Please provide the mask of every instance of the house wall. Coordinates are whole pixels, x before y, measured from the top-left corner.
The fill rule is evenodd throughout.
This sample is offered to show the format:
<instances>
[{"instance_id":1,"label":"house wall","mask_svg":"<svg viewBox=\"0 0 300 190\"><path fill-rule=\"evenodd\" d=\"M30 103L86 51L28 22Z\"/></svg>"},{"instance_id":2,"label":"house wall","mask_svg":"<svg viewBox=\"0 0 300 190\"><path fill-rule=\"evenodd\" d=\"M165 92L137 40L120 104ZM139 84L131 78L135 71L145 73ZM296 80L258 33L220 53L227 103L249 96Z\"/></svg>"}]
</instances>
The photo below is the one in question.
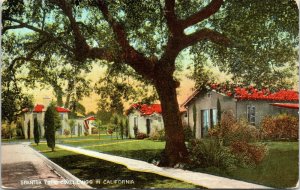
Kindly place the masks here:
<instances>
[{"instance_id":1,"label":"house wall","mask_svg":"<svg viewBox=\"0 0 300 190\"><path fill-rule=\"evenodd\" d=\"M161 114L157 114L155 113L149 116L141 116L141 114L140 112L135 110L128 115L129 133L130 137L133 138L135 137L134 132L134 118L137 118L138 131L142 133L148 134L147 133L146 120L149 119L150 119L150 134L156 129L158 129L159 130L164 128L163 120Z\"/></svg>"},{"instance_id":2,"label":"house wall","mask_svg":"<svg viewBox=\"0 0 300 190\"><path fill-rule=\"evenodd\" d=\"M255 125L258 126L259 126L264 117L268 115L274 115L282 113L285 113L294 115L298 115L298 110L295 110L286 108L282 108L270 105L271 103L275 103L273 101L269 101L255 100L256 101L250 100L242 100L237 102L237 118L246 118L247 120L247 107L248 105L253 106L255 106ZM282 103L277 101L276 101L276 103ZM287 102L281 102L284 103L289 103ZM292 103L296 103L294 102L289 102Z\"/></svg>"},{"instance_id":3,"label":"house wall","mask_svg":"<svg viewBox=\"0 0 300 190\"><path fill-rule=\"evenodd\" d=\"M218 97L221 105L221 110L222 112L226 110L228 111L232 111L235 116L236 116L236 100L233 98L211 91L212 92L207 92L199 93L198 97L196 98L187 105L188 117L188 124L191 128L193 130L194 123L193 114L193 110L194 104L196 107L197 114L196 119L196 138L201 138L201 132L202 134L201 127L201 110L212 109L216 109L217 107L217 101Z\"/></svg>"},{"instance_id":4,"label":"house wall","mask_svg":"<svg viewBox=\"0 0 300 190\"><path fill-rule=\"evenodd\" d=\"M45 112L25 112L24 114L24 118L23 127L25 139L28 139L28 121L30 121L30 137L31 139L34 138L34 132L33 134L34 128L34 117L36 117L41 128L41 137L44 137L45 132L44 121L45 116ZM59 113L60 116L62 120L61 119L62 128L56 131L56 134L59 135L63 135L64 128L65 129L69 129L68 120L68 113Z\"/></svg>"}]
</instances>

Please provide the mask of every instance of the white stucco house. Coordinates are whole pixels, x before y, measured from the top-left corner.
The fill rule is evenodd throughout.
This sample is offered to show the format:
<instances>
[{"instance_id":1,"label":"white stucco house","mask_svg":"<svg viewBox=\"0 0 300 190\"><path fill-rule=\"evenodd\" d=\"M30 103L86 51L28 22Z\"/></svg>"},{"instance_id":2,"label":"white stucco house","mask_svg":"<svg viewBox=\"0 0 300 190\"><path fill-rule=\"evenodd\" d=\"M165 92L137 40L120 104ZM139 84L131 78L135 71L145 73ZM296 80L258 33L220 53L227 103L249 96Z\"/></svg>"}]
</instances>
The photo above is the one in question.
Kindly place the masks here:
<instances>
[{"instance_id":1,"label":"white stucco house","mask_svg":"<svg viewBox=\"0 0 300 190\"><path fill-rule=\"evenodd\" d=\"M134 127L137 127L138 132L143 133L147 135L149 135L156 130L160 130L164 128L163 119L161 113L161 105L159 104L153 104L149 105L145 104L134 104L130 106L130 107L126 112L126 114L128 118L129 130L129 134L131 138L135 137L134 131Z\"/></svg>"},{"instance_id":2,"label":"white stucco house","mask_svg":"<svg viewBox=\"0 0 300 190\"><path fill-rule=\"evenodd\" d=\"M57 136L58 135L64 135L64 130L68 130L73 134L71 135L79 136L84 135L85 131L86 132L90 135L93 127L94 127L93 122L96 119L92 116L85 118L85 117L73 119L75 120L75 126L72 131L69 126L69 114L70 110L63 107L56 106L56 111L59 113L61 120L62 127L56 131ZM41 136L42 137L44 137L45 131L44 125L45 113L50 101L45 100L43 104L36 104L32 110L30 110L27 108L23 110L23 130L25 138L25 139L29 139L34 138L34 132L33 134L34 124L34 119L37 118L37 120L40 126Z\"/></svg>"},{"instance_id":3,"label":"white stucco house","mask_svg":"<svg viewBox=\"0 0 300 190\"><path fill-rule=\"evenodd\" d=\"M219 99L222 114L225 111L229 111L238 119L244 118L252 125L258 127L265 116L270 115L274 115L284 113L298 116L299 106L299 92L292 90L282 90L272 93L267 90L262 90L260 91L252 87L247 88L243 87L237 87L232 90L234 91L221 90L213 88L206 90L196 91L190 96L187 99L182 105L187 109L187 124L193 131L194 121L196 122L196 138L202 138L208 135L208 130L217 124L217 103ZM193 118L195 114L196 118Z\"/></svg>"}]
</instances>

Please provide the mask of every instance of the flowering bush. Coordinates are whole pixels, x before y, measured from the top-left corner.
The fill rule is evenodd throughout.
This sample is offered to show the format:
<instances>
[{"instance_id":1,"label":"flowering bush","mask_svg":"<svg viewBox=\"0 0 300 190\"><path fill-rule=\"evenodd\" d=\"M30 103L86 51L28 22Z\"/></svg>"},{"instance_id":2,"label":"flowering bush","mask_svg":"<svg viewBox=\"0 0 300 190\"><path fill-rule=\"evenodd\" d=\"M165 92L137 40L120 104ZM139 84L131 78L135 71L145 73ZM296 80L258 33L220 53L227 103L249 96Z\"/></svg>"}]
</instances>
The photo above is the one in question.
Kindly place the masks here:
<instances>
[{"instance_id":1,"label":"flowering bush","mask_svg":"<svg viewBox=\"0 0 300 190\"><path fill-rule=\"evenodd\" d=\"M298 125L299 121L298 117L297 117L290 115L284 114L280 114L282 115L272 116L267 116L262 120L261 129L261 135L264 139L269 140L298 140L298 132L299 130Z\"/></svg>"},{"instance_id":2,"label":"flowering bush","mask_svg":"<svg viewBox=\"0 0 300 190\"><path fill-rule=\"evenodd\" d=\"M231 150L238 159L242 165L251 166L259 164L263 159L267 153L267 147L261 144L250 144L244 141L236 141L232 143L230 147Z\"/></svg>"},{"instance_id":3,"label":"flowering bush","mask_svg":"<svg viewBox=\"0 0 300 190\"><path fill-rule=\"evenodd\" d=\"M147 138L147 135L144 133L138 132L136 136L137 139L142 139Z\"/></svg>"},{"instance_id":4,"label":"flowering bush","mask_svg":"<svg viewBox=\"0 0 300 190\"><path fill-rule=\"evenodd\" d=\"M65 128L63 132L65 136L69 136L70 134L70 130L66 129Z\"/></svg>"},{"instance_id":5,"label":"flowering bush","mask_svg":"<svg viewBox=\"0 0 300 190\"><path fill-rule=\"evenodd\" d=\"M91 130L91 133L94 134L98 134L98 128L93 127Z\"/></svg>"},{"instance_id":6,"label":"flowering bush","mask_svg":"<svg viewBox=\"0 0 300 190\"><path fill-rule=\"evenodd\" d=\"M224 112L221 119L220 123L216 127L209 129L209 136L214 137L216 137L220 142L226 146L230 145L233 142L242 140L248 142L255 142L258 138L259 132L255 127L248 124L246 120L241 120L237 121L231 112Z\"/></svg>"},{"instance_id":7,"label":"flowering bush","mask_svg":"<svg viewBox=\"0 0 300 190\"><path fill-rule=\"evenodd\" d=\"M220 143L218 144L228 147L232 153L238 161L238 163L244 166L252 166L258 164L262 161L265 156L267 152L267 148L264 146L256 142L258 138L259 134L259 130L258 130L253 126L249 125L245 120L241 120L237 121L231 112L224 112L219 125L209 131L209 135L214 139Z\"/></svg>"}]
</instances>

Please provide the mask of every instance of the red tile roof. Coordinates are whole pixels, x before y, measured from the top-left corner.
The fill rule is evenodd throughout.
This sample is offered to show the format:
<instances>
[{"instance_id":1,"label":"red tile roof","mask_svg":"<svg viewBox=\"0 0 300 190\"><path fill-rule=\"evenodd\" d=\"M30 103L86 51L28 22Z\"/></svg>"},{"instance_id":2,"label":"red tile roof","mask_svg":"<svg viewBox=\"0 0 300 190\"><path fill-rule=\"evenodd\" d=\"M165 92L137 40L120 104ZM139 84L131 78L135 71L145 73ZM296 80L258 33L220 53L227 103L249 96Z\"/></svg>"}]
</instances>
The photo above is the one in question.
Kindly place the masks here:
<instances>
[{"instance_id":1,"label":"red tile roof","mask_svg":"<svg viewBox=\"0 0 300 190\"><path fill-rule=\"evenodd\" d=\"M274 104L270 104L274 106L287 108L294 109L299 109L299 104L285 103L272 103Z\"/></svg>"},{"instance_id":2,"label":"red tile roof","mask_svg":"<svg viewBox=\"0 0 300 190\"><path fill-rule=\"evenodd\" d=\"M33 112L42 112L44 108L44 105L40 104L38 104L34 107Z\"/></svg>"},{"instance_id":3,"label":"red tile roof","mask_svg":"<svg viewBox=\"0 0 300 190\"><path fill-rule=\"evenodd\" d=\"M63 113L66 112L70 112L70 110L62 107L56 106L56 111L59 112Z\"/></svg>"},{"instance_id":4,"label":"red tile roof","mask_svg":"<svg viewBox=\"0 0 300 190\"><path fill-rule=\"evenodd\" d=\"M212 90L222 94L226 96L232 97L238 100L257 100L278 101L299 101L299 95L298 91L290 90L280 90L276 92L271 93L268 89L258 90L252 87L245 88L239 87L234 88L234 90L232 91L226 89L222 89L220 90L212 86L211 89ZM196 90L192 95L188 97L184 103L180 106L185 106L195 98L197 97L197 96L201 91Z\"/></svg>"},{"instance_id":5,"label":"red tile roof","mask_svg":"<svg viewBox=\"0 0 300 190\"><path fill-rule=\"evenodd\" d=\"M43 112L45 107L43 106L45 105L39 104L38 104L34 107L33 112L38 112L36 113ZM56 106L56 111L61 113L70 112L70 110L62 107ZM25 112L28 112L29 110L30 109L26 108L21 111Z\"/></svg>"},{"instance_id":6,"label":"red tile roof","mask_svg":"<svg viewBox=\"0 0 300 190\"><path fill-rule=\"evenodd\" d=\"M91 117L87 117L86 119L83 120L95 120L97 119L93 116L89 116Z\"/></svg>"},{"instance_id":7,"label":"red tile roof","mask_svg":"<svg viewBox=\"0 0 300 190\"><path fill-rule=\"evenodd\" d=\"M135 109L141 112L142 115L152 115L154 113L160 113L162 112L161 105L159 104L149 104L151 105L144 104L140 105L142 104L133 104L126 112L126 114L130 114L128 113L133 109Z\"/></svg>"}]
</instances>

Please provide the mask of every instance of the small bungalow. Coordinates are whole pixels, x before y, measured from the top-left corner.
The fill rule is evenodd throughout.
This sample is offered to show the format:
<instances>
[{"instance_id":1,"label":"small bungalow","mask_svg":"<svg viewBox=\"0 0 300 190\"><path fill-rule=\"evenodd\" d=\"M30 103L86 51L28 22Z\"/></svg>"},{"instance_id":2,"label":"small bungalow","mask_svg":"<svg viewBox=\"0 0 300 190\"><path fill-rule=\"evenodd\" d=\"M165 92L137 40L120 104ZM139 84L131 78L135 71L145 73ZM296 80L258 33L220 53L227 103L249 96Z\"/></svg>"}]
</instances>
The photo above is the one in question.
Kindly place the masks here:
<instances>
[{"instance_id":1,"label":"small bungalow","mask_svg":"<svg viewBox=\"0 0 300 190\"><path fill-rule=\"evenodd\" d=\"M221 87L215 84L208 89L200 91L196 91L182 104L187 110L188 124L193 130L194 122L196 120L196 137L201 138L207 135L208 129L217 124L217 102L220 101L221 112L228 111L232 112L236 118L244 118L248 120L249 124L256 126L259 126L262 119L267 115L273 115L281 113L286 113L296 115L298 115L299 106L298 102L299 100L297 91L289 90L282 90L272 93L265 89L260 91L252 87L246 88L238 87L232 88L229 90L223 86ZM197 115L194 120L193 115Z\"/></svg>"},{"instance_id":2,"label":"small bungalow","mask_svg":"<svg viewBox=\"0 0 300 190\"><path fill-rule=\"evenodd\" d=\"M23 128L25 139L29 139L34 137L33 135L34 123L34 119L37 118L37 120L40 126L41 136L42 137L43 137L45 132L44 123L45 114L47 107L42 104L37 104L31 111L28 109L27 108L23 110L24 115L23 120ZM64 130L65 129L69 128L68 123L68 113L71 111L67 109L62 107L56 106L56 110L59 114L61 118L62 128L58 129L55 134L62 135Z\"/></svg>"},{"instance_id":3,"label":"small bungalow","mask_svg":"<svg viewBox=\"0 0 300 190\"><path fill-rule=\"evenodd\" d=\"M161 113L161 105L159 104L149 104L151 105L143 104L134 104L130 106L130 107L126 112L127 117L128 115L129 133L130 137L134 137L135 136L134 129L136 127L138 131L138 132L143 133L149 135L156 129L159 130L164 128L163 119Z\"/></svg>"},{"instance_id":4,"label":"small bungalow","mask_svg":"<svg viewBox=\"0 0 300 190\"><path fill-rule=\"evenodd\" d=\"M57 136L58 135L64 135L64 130L69 130L72 135L74 135L79 136L84 135L85 131L87 134L91 134L92 128L95 127L92 122L96 119L95 118L94 116L86 117L82 115L81 117L78 117L74 119L75 123L75 127L71 130L69 126L69 114L70 110L62 107L56 106L56 111L59 113L61 120L62 127L56 131ZM44 97L44 104L36 104L32 111L27 108L23 110L23 128L25 139L29 139L34 137L33 133L34 125L34 119L37 118L37 120L40 126L40 128L41 134L40 132L41 137L44 137L45 131L44 123L45 113L48 106L50 102L50 99L46 97L45 99Z\"/></svg>"}]
</instances>

